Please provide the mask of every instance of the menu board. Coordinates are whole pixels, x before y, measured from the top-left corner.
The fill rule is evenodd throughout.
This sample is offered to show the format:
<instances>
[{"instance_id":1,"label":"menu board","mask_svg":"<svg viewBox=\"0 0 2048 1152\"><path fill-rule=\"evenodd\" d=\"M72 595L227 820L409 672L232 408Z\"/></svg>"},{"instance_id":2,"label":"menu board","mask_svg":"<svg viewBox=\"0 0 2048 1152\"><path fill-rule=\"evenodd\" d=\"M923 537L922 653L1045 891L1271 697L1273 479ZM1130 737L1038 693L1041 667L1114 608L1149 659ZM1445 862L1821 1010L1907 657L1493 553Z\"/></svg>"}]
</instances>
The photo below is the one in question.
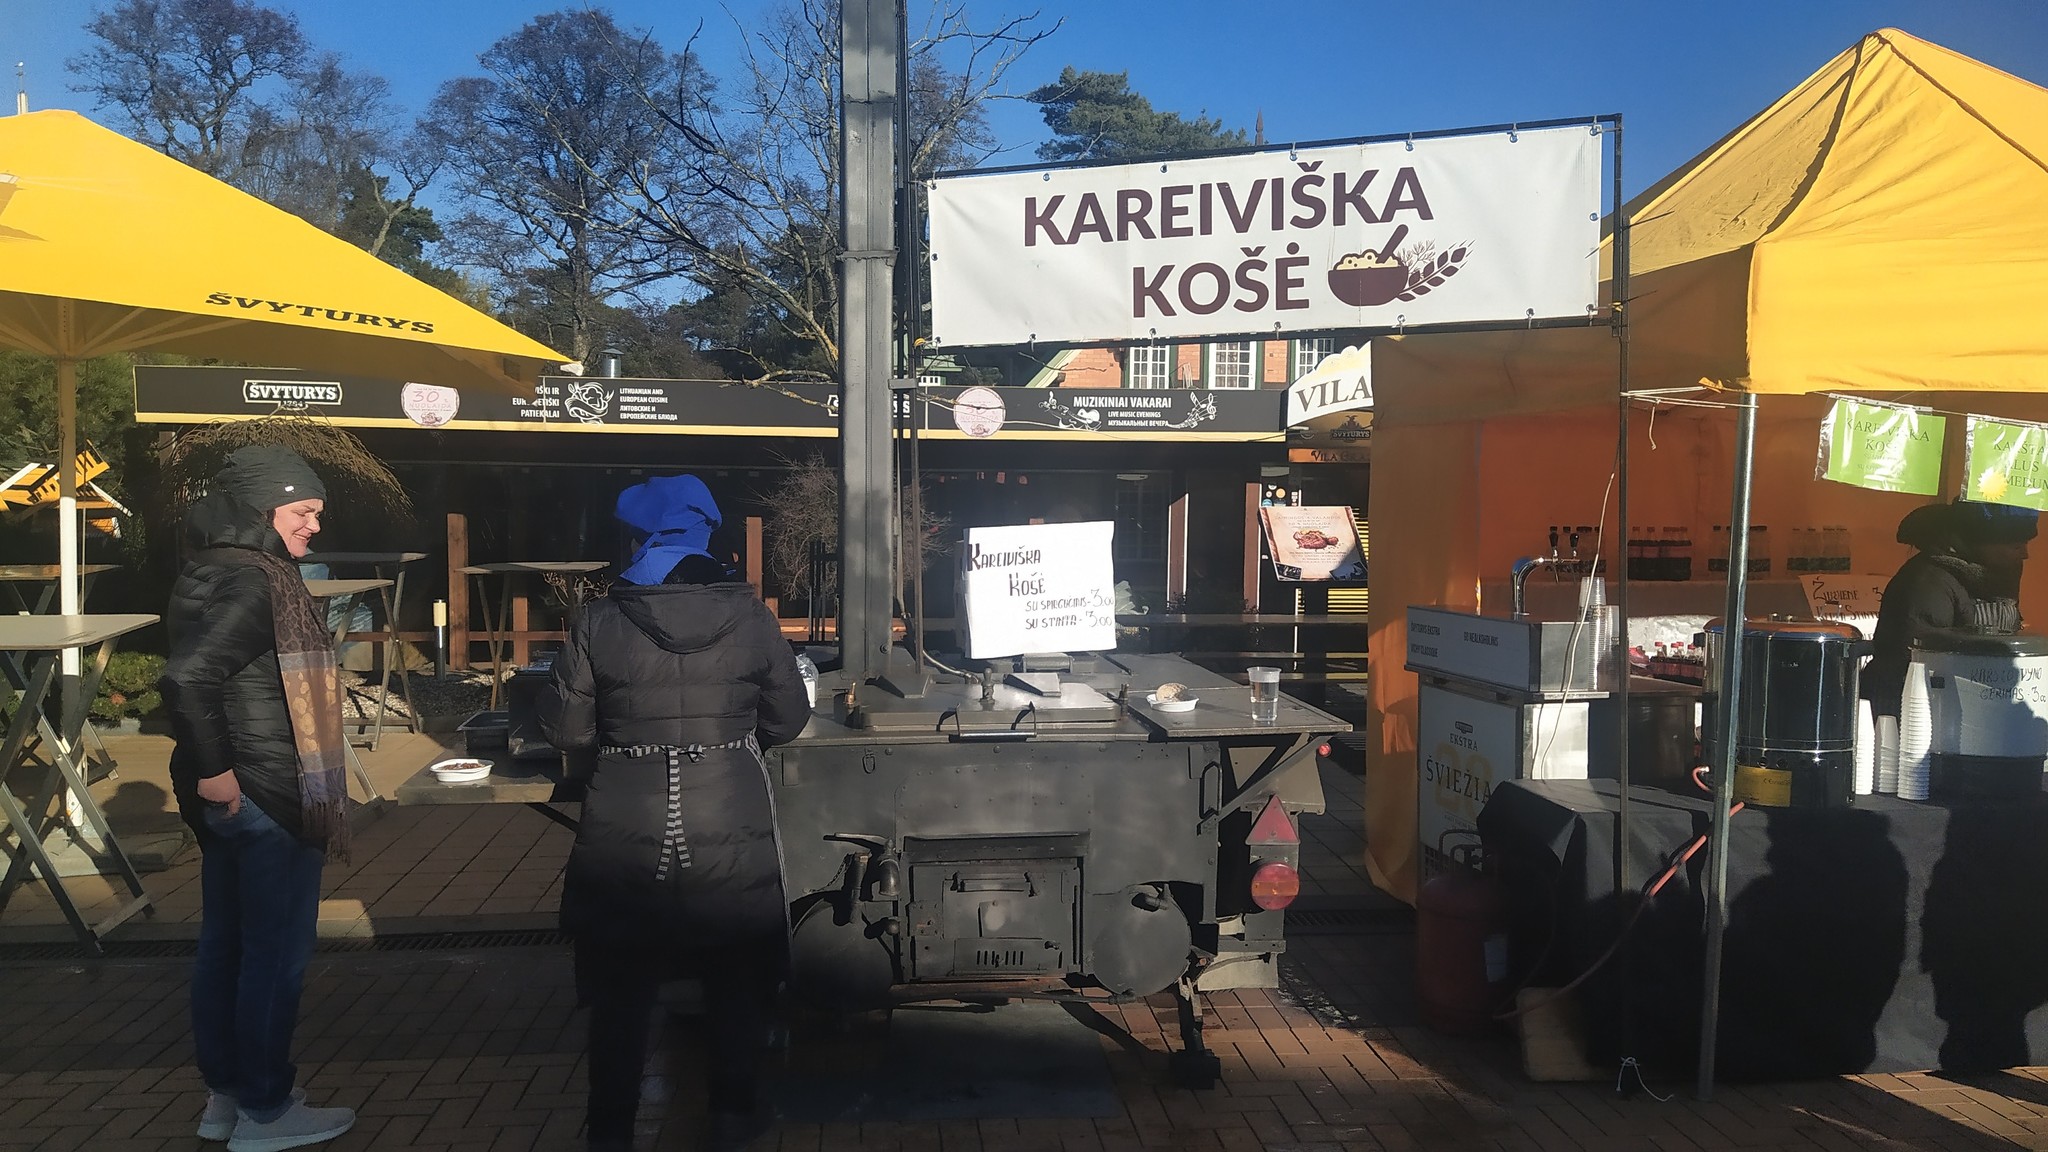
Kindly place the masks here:
<instances>
[{"instance_id":1,"label":"menu board","mask_svg":"<svg viewBox=\"0 0 2048 1152\"><path fill-rule=\"evenodd\" d=\"M1259 510L1277 579L1310 582L1366 579L1366 565L1351 506L1268 506Z\"/></svg>"},{"instance_id":2,"label":"menu board","mask_svg":"<svg viewBox=\"0 0 2048 1152\"><path fill-rule=\"evenodd\" d=\"M967 529L962 542L960 574L969 659L982 659L1031 653L1110 650L1116 647L1114 610L1113 521L1000 526Z\"/></svg>"}]
</instances>

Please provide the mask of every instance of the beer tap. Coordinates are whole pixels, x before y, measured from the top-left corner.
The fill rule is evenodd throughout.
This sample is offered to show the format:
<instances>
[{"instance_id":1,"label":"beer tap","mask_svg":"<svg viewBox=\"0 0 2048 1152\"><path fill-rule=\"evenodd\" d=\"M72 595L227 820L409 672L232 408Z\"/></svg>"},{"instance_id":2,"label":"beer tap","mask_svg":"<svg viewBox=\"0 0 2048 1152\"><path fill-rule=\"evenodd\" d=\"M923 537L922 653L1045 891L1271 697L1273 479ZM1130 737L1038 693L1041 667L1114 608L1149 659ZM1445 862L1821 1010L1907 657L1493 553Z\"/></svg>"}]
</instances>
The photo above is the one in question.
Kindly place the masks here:
<instances>
[{"instance_id":1,"label":"beer tap","mask_svg":"<svg viewBox=\"0 0 2048 1152\"><path fill-rule=\"evenodd\" d=\"M1515 619L1527 618L1525 607L1525 587L1528 576L1539 567L1551 567L1555 569L1563 563L1559 550L1560 534L1558 526L1551 526L1549 533L1550 553L1546 556L1523 557L1517 560L1511 568L1511 586L1512 612ZM1576 557L1577 533L1572 533L1573 552Z\"/></svg>"}]
</instances>

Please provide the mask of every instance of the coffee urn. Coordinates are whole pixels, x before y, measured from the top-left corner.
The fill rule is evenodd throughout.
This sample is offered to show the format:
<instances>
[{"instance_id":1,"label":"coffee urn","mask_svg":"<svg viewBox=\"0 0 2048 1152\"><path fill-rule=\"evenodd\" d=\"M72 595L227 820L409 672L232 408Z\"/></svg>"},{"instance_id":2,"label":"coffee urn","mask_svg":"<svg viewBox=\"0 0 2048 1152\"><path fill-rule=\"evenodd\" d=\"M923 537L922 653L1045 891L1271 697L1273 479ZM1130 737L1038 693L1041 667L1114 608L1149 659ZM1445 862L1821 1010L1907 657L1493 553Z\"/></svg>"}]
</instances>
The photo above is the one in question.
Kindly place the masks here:
<instances>
[{"instance_id":1,"label":"coffee urn","mask_svg":"<svg viewBox=\"0 0 2048 1152\"><path fill-rule=\"evenodd\" d=\"M1825 808L1852 804L1860 661L1869 651L1856 627L1835 621L1772 619L1748 619L1742 631L1740 679L1737 690L1734 796L1746 804L1767 807ZM1721 765L1720 688L1727 652L1724 621L1717 619L1706 625L1704 744L1708 765Z\"/></svg>"}]
</instances>

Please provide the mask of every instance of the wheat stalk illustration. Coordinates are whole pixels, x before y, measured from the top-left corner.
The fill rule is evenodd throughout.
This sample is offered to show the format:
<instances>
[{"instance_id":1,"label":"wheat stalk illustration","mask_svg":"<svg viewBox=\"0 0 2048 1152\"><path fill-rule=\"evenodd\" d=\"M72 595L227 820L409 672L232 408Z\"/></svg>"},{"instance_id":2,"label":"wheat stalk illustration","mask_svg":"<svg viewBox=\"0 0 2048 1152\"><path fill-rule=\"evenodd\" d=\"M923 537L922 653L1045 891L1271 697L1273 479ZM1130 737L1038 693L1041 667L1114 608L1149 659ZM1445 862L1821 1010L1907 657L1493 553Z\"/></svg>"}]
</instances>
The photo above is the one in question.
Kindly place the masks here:
<instances>
[{"instance_id":1,"label":"wheat stalk illustration","mask_svg":"<svg viewBox=\"0 0 2048 1152\"><path fill-rule=\"evenodd\" d=\"M1396 299L1411 301L1439 287L1458 272L1471 252L1472 246L1468 241L1442 253L1435 252L1433 244L1419 247L1412 258L1407 261L1409 268L1405 289Z\"/></svg>"}]
</instances>

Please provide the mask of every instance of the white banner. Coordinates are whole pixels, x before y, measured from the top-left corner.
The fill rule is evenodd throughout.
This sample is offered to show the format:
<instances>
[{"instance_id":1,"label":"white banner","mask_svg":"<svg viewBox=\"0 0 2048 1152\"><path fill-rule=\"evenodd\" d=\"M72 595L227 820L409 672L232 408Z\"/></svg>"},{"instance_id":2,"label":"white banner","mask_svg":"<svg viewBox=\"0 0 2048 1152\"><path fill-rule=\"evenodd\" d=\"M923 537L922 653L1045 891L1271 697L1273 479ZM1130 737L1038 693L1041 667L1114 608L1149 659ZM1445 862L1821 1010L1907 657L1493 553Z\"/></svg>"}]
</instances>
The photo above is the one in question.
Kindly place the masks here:
<instances>
[{"instance_id":1,"label":"white banner","mask_svg":"<svg viewBox=\"0 0 2048 1152\"><path fill-rule=\"evenodd\" d=\"M1289 385L1285 426L1290 427L1303 424L1316 417L1338 412L1373 408L1370 343L1363 347L1349 347L1325 357L1312 370Z\"/></svg>"},{"instance_id":2,"label":"white banner","mask_svg":"<svg viewBox=\"0 0 2048 1152\"><path fill-rule=\"evenodd\" d=\"M964 535L961 559L961 589L968 634L967 656L977 659L1032 653L1107 650L1116 648L1114 609L1113 521L969 528Z\"/></svg>"},{"instance_id":3,"label":"white banner","mask_svg":"<svg viewBox=\"0 0 2048 1152\"><path fill-rule=\"evenodd\" d=\"M1106 342L1587 316L1597 305L1602 136L1582 126L1264 152L1170 162L951 176L933 181L930 203L934 341L949 345Z\"/></svg>"}]
</instances>

